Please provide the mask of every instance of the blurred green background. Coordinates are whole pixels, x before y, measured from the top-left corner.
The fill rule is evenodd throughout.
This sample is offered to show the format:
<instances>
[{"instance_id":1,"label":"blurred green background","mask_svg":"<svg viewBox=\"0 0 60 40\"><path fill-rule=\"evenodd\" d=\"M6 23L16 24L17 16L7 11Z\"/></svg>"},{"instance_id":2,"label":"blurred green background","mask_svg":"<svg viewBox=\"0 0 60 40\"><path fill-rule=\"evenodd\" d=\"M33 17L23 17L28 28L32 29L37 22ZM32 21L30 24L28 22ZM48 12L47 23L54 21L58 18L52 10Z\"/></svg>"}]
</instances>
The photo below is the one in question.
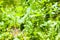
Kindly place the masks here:
<instances>
[{"instance_id":1,"label":"blurred green background","mask_svg":"<svg viewBox=\"0 0 60 40\"><path fill-rule=\"evenodd\" d=\"M60 40L60 0L0 0L0 40Z\"/></svg>"}]
</instances>

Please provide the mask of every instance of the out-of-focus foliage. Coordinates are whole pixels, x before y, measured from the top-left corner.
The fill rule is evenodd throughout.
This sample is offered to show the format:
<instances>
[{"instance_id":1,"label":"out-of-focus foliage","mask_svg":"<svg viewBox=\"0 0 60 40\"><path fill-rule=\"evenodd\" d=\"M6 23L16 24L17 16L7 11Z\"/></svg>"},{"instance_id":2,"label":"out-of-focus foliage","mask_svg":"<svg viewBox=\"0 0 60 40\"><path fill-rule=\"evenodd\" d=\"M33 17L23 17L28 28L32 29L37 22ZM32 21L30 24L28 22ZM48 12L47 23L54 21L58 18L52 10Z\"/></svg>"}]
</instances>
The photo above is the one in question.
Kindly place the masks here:
<instances>
[{"instance_id":1,"label":"out-of-focus foliage","mask_svg":"<svg viewBox=\"0 0 60 40\"><path fill-rule=\"evenodd\" d=\"M0 0L0 40L60 40L60 0Z\"/></svg>"}]
</instances>

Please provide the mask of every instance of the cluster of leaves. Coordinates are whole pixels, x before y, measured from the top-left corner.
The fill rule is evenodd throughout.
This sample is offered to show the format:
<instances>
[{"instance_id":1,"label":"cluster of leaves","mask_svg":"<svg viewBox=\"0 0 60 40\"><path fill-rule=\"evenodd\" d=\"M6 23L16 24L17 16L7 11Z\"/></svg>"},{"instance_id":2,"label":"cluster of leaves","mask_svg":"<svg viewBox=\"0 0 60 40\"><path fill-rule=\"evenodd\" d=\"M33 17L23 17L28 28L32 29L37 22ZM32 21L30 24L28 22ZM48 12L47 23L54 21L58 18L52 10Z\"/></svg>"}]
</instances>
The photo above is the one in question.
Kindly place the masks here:
<instances>
[{"instance_id":1,"label":"cluster of leaves","mask_svg":"<svg viewBox=\"0 0 60 40\"><path fill-rule=\"evenodd\" d=\"M60 1L58 0L0 0L0 40L60 40Z\"/></svg>"}]
</instances>

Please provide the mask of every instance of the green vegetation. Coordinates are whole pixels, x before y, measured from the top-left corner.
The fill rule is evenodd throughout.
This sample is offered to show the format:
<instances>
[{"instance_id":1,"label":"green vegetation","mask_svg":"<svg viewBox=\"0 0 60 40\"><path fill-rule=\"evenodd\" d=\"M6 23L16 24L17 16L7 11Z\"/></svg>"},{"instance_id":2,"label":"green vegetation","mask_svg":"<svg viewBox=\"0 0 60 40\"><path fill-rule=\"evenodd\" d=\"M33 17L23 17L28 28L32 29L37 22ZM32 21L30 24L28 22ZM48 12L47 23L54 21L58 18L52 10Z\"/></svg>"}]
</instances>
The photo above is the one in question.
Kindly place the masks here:
<instances>
[{"instance_id":1,"label":"green vegetation","mask_svg":"<svg viewBox=\"0 0 60 40\"><path fill-rule=\"evenodd\" d=\"M60 1L58 0L0 0L0 40L60 40Z\"/></svg>"}]
</instances>

